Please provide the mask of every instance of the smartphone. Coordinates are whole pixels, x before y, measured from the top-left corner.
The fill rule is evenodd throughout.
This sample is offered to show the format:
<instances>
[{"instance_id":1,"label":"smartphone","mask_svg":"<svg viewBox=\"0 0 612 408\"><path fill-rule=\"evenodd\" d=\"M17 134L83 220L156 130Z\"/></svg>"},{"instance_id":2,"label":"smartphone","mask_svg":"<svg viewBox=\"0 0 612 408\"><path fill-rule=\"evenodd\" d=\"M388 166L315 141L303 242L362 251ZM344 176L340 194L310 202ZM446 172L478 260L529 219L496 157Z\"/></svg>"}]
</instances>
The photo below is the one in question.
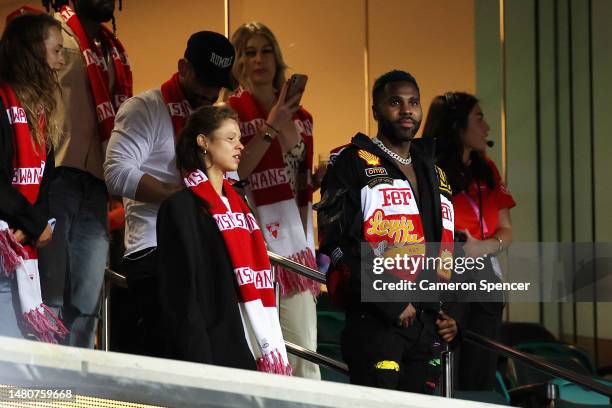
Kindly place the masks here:
<instances>
[{"instance_id":1,"label":"smartphone","mask_svg":"<svg viewBox=\"0 0 612 408\"><path fill-rule=\"evenodd\" d=\"M299 93L303 94L309 76L302 74L293 74L288 81L288 87L285 100L290 98ZM298 105L301 99L301 95L297 102Z\"/></svg>"}]
</instances>

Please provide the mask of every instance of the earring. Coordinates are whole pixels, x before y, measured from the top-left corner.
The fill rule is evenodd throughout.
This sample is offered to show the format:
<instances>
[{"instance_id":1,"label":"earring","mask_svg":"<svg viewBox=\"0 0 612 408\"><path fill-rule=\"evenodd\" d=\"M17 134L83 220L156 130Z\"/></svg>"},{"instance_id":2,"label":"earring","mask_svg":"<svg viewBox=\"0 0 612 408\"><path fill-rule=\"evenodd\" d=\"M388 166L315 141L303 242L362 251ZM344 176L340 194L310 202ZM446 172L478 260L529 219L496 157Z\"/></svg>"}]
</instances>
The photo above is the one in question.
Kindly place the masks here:
<instances>
[{"instance_id":1,"label":"earring","mask_svg":"<svg viewBox=\"0 0 612 408\"><path fill-rule=\"evenodd\" d=\"M207 150L205 147L203 150L203 154L206 155L207 154Z\"/></svg>"}]
</instances>

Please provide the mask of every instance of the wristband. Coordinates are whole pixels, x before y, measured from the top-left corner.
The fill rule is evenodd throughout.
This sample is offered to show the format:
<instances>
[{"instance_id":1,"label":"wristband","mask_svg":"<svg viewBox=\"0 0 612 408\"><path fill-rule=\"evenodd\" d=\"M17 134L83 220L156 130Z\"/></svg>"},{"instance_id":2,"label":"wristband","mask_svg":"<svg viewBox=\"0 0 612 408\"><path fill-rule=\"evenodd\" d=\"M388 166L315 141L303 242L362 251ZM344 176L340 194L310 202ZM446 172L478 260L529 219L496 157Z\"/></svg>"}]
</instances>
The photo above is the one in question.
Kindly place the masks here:
<instances>
[{"instance_id":1,"label":"wristband","mask_svg":"<svg viewBox=\"0 0 612 408\"><path fill-rule=\"evenodd\" d=\"M265 126L266 126L276 134L276 135L280 133L278 130L267 122L265 122Z\"/></svg>"}]
</instances>

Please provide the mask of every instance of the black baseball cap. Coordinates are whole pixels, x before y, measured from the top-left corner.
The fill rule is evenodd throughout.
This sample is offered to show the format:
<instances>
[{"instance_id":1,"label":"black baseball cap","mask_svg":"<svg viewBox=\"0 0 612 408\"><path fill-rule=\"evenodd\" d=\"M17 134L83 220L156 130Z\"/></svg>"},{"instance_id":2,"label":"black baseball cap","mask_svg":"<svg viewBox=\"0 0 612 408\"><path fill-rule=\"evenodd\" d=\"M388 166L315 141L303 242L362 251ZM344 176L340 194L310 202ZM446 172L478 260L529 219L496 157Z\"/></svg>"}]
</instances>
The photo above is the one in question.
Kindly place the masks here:
<instances>
[{"instance_id":1,"label":"black baseball cap","mask_svg":"<svg viewBox=\"0 0 612 408\"><path fill-rule=\"evenodd\" d=\"M231 72L235 57L235 51L229 40L224 36L218 33L209 31L201 31L191 35L188 41L184 56L193 66L197 77L201 84L207 86L220 86L232 89L235 87L235 82L232 76Z\"/></svg>"}]
</instances>

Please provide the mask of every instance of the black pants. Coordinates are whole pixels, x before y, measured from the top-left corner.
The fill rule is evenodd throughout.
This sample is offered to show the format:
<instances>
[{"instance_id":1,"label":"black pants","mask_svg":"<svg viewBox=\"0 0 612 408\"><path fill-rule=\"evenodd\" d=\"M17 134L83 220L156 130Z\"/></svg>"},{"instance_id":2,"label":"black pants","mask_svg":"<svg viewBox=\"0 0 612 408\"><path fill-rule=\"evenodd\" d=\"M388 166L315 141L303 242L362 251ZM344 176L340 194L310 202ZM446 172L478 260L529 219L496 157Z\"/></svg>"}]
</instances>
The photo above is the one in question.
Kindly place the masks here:
<instances>
[{"instance_id":1,"label":"black pants","mask_svg":"<svg viewBox=\"0 0 612 408\"><path fill-rule=\"evenodd\" d=\"M460 349L459 356L458 381L458 389L466 391L489 391L494 389L498 358L496 354L468 342L463 342ZM495 340L499 340L501 332L503 304L495 302L475 302L471 303L464 303L464 313L462 321L464 328Z\"/></svg>"},{"instance_id":2,"label":"black pants","mask_svg":"<svg viewBox=\"0 0 612 408\"><path fill-rule=\"evenodd\" d=\"M129 347L132 353L157 357L163 355L163 338L160 327L160 311L157 278L156 274L157 262L157 251L153 248L148 248L123 257L122 270L126 275L128 286L128 291L136 318L136 327L133 332L134 338Z\"/></svg>"},{"instance_id":3,"label":"black pants","mask_svg":"<svg viewBox=\"0 0 612 408\"><path fill-rule=\"evenodd\" d=\"M349 375L351 384L428 394L432 394L438 381L440 372L438 367L429 363L434 356L433 346L435 329L434 320L429 315L421 314L411 327L405 328L389 326L376 316L370 313L348 313L346 325L342 335L342 354L349 367Z\"/></svg>"}]
</instances>

